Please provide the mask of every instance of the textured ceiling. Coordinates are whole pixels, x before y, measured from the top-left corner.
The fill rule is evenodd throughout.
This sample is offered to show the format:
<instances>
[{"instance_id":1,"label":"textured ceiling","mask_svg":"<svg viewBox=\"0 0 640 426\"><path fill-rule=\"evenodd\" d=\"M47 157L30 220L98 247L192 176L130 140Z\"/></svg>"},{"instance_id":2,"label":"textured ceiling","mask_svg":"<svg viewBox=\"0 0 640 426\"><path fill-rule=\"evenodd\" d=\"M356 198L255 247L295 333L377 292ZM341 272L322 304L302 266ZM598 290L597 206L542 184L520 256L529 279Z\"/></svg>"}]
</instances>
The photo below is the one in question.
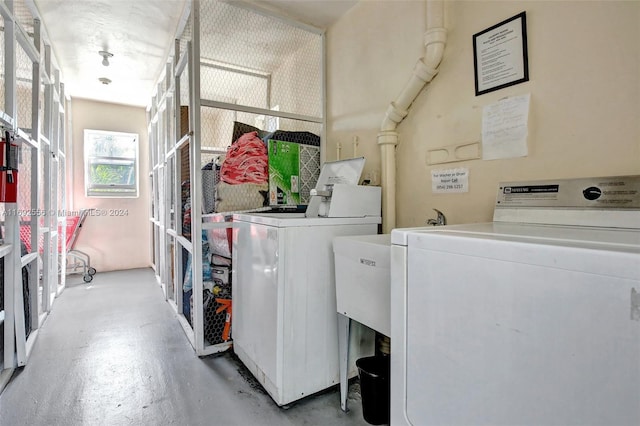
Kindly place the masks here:
<instances>
[{"instance_id":1,"label":"textured ceiling","mask_svg":"<svg viewBox=\"0 0 640 426\"><path fill-rule=\"evenodd\" d=\"M157 75L170 46L185 3L177 0L146 1L116 0L34 0L45 26L64 78L66 93L72 96L88 98L109 102L139 105L147 105ZM114 53L109 66L103 66L98 52L104 50ZM108 86L100 83L101 76L114 81Z\"/></svg>"},{"instance_id":2,"label":"textured ceiling","mask_svg":"<svg viewBox=\"0 0 640 426\"><path fill-rule=\"evenodd\" d=\"M146 106L154 90L155 81L161 70L173 41L186 4L185 0L33 0L47 32L64 79L66 93L71 96L123 104ZM305 0L289 1L242 1L245 6L253 4L297 21L323 29L328 27L357 2L356 0ZM113 54L109 66L102 66L102 57L97 53L105 49ZM113 80L111 84L105 85L98 80L103 77ZM240 33L245 29L241 26L226 29Z\"/></svg>"}]
</instances>

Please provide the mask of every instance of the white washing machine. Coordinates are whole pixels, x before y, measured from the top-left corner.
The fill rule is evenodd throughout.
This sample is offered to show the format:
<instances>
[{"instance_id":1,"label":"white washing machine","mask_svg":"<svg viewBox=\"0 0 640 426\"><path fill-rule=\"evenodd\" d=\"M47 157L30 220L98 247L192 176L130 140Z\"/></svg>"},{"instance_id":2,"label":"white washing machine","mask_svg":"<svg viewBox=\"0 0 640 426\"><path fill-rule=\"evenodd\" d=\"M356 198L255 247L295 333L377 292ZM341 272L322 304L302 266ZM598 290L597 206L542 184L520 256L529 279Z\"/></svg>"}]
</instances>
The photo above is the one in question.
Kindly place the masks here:
<instances>
[{"instance_id":1,"label":"white washing machine","mask_svg":"<svg viewBox=\"0 0 640 426\"><path fill-rule=\"evenodd\" d=\"M306 214L284 213L238 214L233 216L234 227L238 228L234 235L233 266L233 308L232 323L234 351L278 405L285 405L339 383L338 331L333 246L333 237L376 234L380 223L381 192L379 187L363 187L357 185L365 159L354 159L324 164L322 169L316 190ZM352 329L351 376L356 375L355 358L373 352L374 333L364 327Z\"/></svg>"},{"instance_id":2,"label":"white washing machine","mask_svg":"<svg viewBox=\"0 0 640 426\"><path fill-rule=\"evenodd\" d=\"M391 253L391 425L640 425L640 175L568 180L504 183L499 186L493 223L393 230Z\"/></svg>"}]
</instances>

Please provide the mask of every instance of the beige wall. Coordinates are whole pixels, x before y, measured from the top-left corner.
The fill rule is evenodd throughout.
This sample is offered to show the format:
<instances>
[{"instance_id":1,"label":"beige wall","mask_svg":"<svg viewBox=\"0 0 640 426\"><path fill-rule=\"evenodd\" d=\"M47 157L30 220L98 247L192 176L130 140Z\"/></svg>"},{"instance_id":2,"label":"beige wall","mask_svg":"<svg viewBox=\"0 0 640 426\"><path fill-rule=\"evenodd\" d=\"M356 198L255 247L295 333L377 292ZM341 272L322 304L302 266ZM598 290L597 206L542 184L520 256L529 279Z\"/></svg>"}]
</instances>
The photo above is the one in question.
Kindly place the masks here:
<instances>
[{"instance_id":1,"label":"beige wall","mask_svg":"<svg viewBox=\"0 0 640 426\"><path fill-rule=\"evenodd\" d=\"M448 41L439 74L414 102L409 115L399 127L400 142L397 148L398 189L397 208L397 227L422 226L428 217L435 217L432 207L443 211L451 224L491 220L497 182L515 180L631 174L640 174L640 6L640 2L581 1L447 1L445 6ZM342 143L343 158L351 156L353 136L360 138L357 154L367 157L365 175L379 173L380 157L376 135L388 104L397 97L423 51L422 38L425 28L425 3L416 1L365 1L358 4L327 32L328 70L328 160L336 159L336 143ZM448 145L481 140L482 108L502 98L531 93L528 146L529 156L522 158L486 161L476 160L429 166L426 162L427 149ZM530 82L475 97L472 39L473 34L526 10ZM460 194L433 194L431 190L431 169L462 167L470 169L469 193Z\"/></svg>"},{"instance_id":2,"label":"beige wall","mask_svg":"<svg viewBox=\"0 0 640 426\"><path fill-rule=\"evenodd\" d=\"M111 104L75 98L71 102L72 108L72 129L73 151L73 174L72 178L73 204L69 207L73 210L84 208L92 208L104 210L117 209L125 210L128 214L124 216L88 216L77 240L76 248L91 255L91 264L100 272L150 266L149 181L148 142L145 108ZM86 197L84 189L83 138L84 129L90 129L134 133L139 134L139 198L104 198Z\"/></svg>"}]
</instances>

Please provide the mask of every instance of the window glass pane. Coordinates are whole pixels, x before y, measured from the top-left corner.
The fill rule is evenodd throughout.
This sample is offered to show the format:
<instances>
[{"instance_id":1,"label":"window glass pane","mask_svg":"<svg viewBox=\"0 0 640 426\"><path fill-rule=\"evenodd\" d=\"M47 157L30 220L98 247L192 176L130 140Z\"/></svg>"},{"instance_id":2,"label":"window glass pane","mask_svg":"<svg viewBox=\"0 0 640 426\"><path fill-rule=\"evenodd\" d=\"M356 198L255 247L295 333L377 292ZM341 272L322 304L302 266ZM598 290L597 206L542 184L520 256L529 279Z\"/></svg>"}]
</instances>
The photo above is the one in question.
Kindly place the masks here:
<instances>
[{"instance_id":1,"label":"window glass pane","mask_svg":"<svg viewBox=\"0 0 640 426\"><path fill-rule=\"evenodd\" d=\"M98 132L92 132L90 135L91 142L89 143L87 155L92 156L121 157L136 159L137 143L137 137L133 138L133 135L125 134L106 133Z\"/></svg>"},{"instance_id":2,"label":"window glass pane","mask_svg":"<svg viewBox=\"0 0 640 426\"><path fill-rule=\"evenodd\" d=\"M112 161L100 159L93 159L90 163L90 179L92 184L97 185L107 185L111 184L126 185L135 185L135 168L133 162L126 164L118 163L116 159Z\"/></svg>"}]
</instances>

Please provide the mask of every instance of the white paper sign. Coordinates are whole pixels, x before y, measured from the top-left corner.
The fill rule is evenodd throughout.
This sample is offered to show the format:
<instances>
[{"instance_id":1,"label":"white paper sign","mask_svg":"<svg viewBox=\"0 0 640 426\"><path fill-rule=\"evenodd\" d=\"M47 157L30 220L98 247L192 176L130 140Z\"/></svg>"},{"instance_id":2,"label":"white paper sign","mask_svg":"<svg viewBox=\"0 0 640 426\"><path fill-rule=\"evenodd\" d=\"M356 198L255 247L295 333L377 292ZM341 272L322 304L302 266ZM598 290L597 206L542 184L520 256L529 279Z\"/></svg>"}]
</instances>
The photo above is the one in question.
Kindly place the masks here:
<instances>
[{"instance_id":1,"label":"white paper sign","mask_svg":"<svg viewBox=\"0 0 640 426\"><path fill-rule=\"evenodd\" d=\"M485 106L483 110L482 131L483 160L489 160L507 158L523 157L528 155L527 141L530 94L507 98L493 104Z\"/></svg>"},{"instance_id":2,"label":"white paper sign","mask_svg":"<svg viewBox=\"0 0 640 426\"><path fill-rule=\"evenodd\" d=\"M468 180L469 172L467 168L457 168L453 169L431 170L432 178L432 193L463 193L468 192L469 182Z\"/></svg>"}]
</instances>

